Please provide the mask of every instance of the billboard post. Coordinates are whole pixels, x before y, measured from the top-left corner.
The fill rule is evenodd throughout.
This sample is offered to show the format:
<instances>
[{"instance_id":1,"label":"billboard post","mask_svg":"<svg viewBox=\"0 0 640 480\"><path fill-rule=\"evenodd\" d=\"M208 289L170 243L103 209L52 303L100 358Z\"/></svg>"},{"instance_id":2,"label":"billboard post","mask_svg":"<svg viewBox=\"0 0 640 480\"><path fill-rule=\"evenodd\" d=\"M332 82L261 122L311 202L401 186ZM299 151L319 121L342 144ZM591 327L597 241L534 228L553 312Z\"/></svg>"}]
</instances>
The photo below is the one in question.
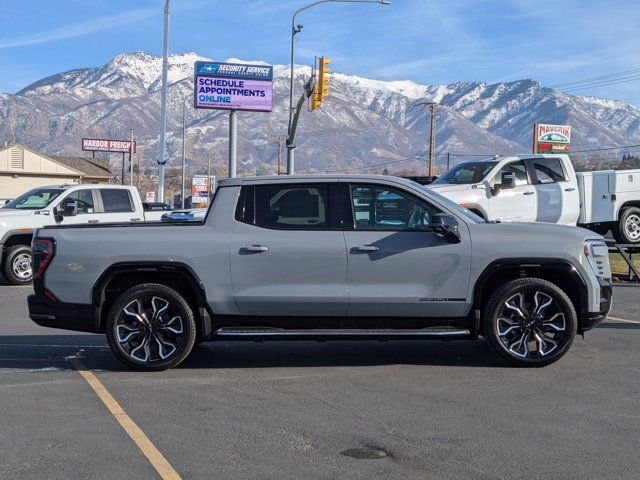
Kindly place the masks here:
<instances>
[{"instance_id":1,"label":"billboard post","mask_svg":"<svg viewBox=\"0 0 640 480\"><path fill-rule=\"evenodd\" d=\"M273 102L273 66L200 61L194 64L194 108L206 109L229 110L229 177L235 177L237 168L237 111L271 112Z\"/></svg>"},{"instance_id":2,"label":"billboard post","mask_svg":"<svg viewBox=\"0 0 640 480\"><path fill-rule=\"evenodd\" d=\"M237 145L237 110L230 110L229 125L229 170L228 172L229 178L236 178L236 167Z\"/></svg>"}]
</instances>

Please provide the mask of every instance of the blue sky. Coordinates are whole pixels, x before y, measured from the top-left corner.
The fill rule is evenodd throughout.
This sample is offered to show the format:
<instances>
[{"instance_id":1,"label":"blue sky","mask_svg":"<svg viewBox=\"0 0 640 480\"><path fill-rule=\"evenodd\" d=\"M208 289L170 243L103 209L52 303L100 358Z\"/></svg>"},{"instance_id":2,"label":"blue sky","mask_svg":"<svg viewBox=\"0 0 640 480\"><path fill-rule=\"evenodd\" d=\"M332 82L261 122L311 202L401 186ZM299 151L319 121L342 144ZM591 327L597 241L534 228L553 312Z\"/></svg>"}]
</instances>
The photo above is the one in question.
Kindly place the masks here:
<instances>
[{"instance_id":1,"label":"blue sky","mask_svg":"<svg viewBox=\"0 0 640 480\"><path fill-rule=\"evenodd\" d=\"M640 2L636 0L610 0L606 2L591 0L392 0L391 7L372 4L325 4L303 13L299 19L305 30L298 36L297 63L309 63L313 56L322 54L333 59L333 70L380 79L409 79L424 83L445 83L476 80L490 82L534 78L548 86L640 68ZM0 91L12 93L45 76L74 68L101 65L117 54L141 50L161 55L163 0L1 0L2 24L0 31ZM170 49L173 53L192 51L217 59L232 57L266 60L271 63L288 63L290 18L293 11L310 0L172 0ZM619 78L633 81L575 91L574 93L621 99L640 106L640 75Z\"/></svg>"}]
</instances>

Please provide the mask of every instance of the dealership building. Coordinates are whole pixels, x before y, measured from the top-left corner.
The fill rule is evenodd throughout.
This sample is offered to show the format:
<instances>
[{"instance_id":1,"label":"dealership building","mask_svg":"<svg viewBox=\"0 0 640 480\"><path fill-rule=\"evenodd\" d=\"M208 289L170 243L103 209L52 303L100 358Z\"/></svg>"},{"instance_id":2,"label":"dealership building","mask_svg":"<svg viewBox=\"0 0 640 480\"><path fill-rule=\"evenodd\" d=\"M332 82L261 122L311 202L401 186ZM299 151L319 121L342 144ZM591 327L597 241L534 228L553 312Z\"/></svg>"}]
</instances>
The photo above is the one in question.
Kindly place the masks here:
<instances>
[{"instance_id":1,"label":"dealership building","mask_svg":"<svg viewBox=\"0 0 640 480\"><path fill-rule=\"evenodd\" d=\"M114 178L109 168L109 158L62 157L45 155L18 143L0 147L0 199L12 199L33 188L42 186L60 184L101 183L108 183Z\"/></svg>"}]
</instances>

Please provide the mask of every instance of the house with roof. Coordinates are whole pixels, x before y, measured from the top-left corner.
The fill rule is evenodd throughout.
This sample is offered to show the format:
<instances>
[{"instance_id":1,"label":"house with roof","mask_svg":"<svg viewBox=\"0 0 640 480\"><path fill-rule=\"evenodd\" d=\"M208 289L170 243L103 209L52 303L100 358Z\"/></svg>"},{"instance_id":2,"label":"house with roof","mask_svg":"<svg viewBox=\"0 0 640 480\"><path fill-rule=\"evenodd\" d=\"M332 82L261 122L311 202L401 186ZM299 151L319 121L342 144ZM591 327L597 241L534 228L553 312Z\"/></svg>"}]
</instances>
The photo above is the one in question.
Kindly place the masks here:
<instances>
[{"instance_id":1,"label":"house with roof","mask_svg":"<svg viewBox=\"0 0 640 480\"><path fill-rule=\"evenodd\" d=\"M57 184L108 183L113 180L113 175L109 169L109 158L95 158L52 156L45 155L23 145L17 143L0 147L0 199L11 199L35 187Z\"/></svg>"}]
</instances>

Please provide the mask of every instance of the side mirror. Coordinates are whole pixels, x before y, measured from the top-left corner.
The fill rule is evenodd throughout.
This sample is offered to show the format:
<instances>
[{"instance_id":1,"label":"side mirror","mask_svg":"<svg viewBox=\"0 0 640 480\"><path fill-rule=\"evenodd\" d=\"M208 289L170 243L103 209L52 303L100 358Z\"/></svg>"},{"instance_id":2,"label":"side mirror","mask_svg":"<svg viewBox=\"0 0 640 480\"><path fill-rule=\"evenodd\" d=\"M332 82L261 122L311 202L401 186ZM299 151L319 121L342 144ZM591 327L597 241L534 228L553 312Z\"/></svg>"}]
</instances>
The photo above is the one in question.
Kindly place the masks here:
<instances>
[{"instance_id":1,"label":"side mirror","mask_svg":"<svg viewBox=\"0 0 640 480\"><path fill-rule=\"evenodd\" d=\"M448 243L460 243L461 239L457 220L452 215L446 214L434 214L431 220L431 225L434 232L444 238Z\"/></svg>"},{"instance_id":2,"label":"side mirror","mask_svg":"<svg viewBox=\"0 0 640 480\"><path fill-rule=\"evenodd\" d=\"M70 199L66 199L64 205L64 209L62 213L60 214L64 217L72 217L77 215L78 211L78 205L77 201Z\"/></svg>"},{"instance_id":3,"label":"side mirror","mask_svg":"<svg viewBox=\"0 0 640 480\"><path fill-rule=\"evenodd\" d=\"M514 173L510 172L502 172L501 179L500 190L512 189L515 188L516 184L516 178Z\"/></svg>"}]
</instances>

